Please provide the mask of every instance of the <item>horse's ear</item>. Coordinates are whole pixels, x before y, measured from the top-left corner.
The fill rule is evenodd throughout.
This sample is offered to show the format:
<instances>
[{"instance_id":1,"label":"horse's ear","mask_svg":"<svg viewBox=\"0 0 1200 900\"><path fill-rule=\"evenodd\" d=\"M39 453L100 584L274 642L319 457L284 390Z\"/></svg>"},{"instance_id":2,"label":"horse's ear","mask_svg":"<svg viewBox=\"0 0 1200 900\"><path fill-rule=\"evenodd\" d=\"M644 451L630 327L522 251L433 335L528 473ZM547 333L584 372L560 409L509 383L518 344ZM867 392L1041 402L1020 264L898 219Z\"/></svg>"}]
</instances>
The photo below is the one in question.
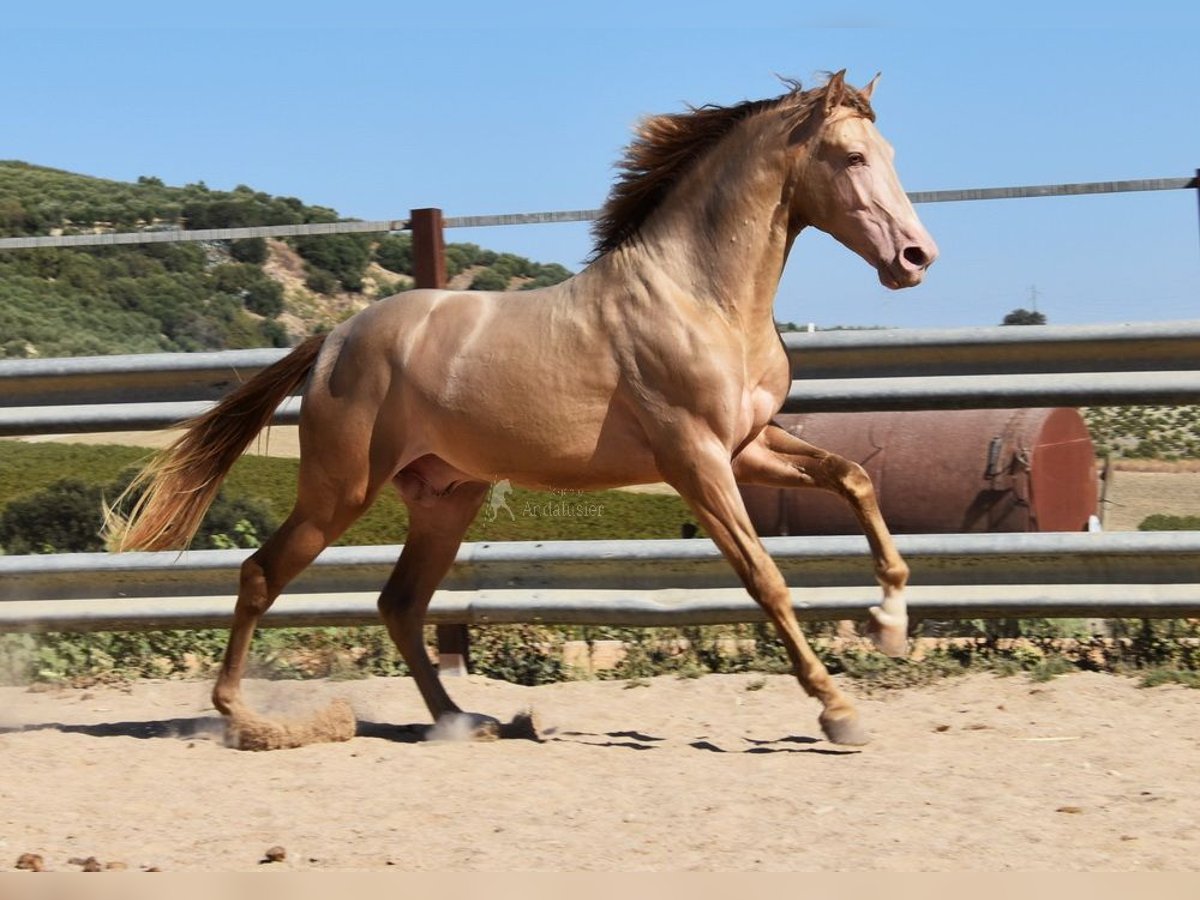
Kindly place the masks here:
<instances>
[{"instance_id":1,"label":"horse's ear","mask_svg":"<svg viewBox=\"0 0 1200 900\"><path fill-rule=\"evenodd\" d=\"M843 103L845 96L845 78L846 70L842 69L830 77L825 89L824 102L824 111L826 115Z\"/></svg>"},{"instance_id":2,"label":"horse's ear","mask_svg":"<svg viewBox=\"0 0 1200 900\"><path fill-rule=\"evenodd\" d=\"M878 72L863 90L859 91L863 98L869 102L871 99L875 88L882 74Z\"/></svg>"}]
</instances>

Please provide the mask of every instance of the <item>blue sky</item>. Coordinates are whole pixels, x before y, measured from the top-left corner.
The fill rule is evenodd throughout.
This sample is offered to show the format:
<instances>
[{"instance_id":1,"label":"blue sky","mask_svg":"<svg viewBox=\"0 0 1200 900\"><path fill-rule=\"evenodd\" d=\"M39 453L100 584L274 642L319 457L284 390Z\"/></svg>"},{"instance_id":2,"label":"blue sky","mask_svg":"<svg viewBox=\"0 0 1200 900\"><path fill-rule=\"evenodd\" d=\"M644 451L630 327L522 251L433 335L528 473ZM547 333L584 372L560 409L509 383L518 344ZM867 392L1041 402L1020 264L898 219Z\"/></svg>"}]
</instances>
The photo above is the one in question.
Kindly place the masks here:
<instances>
[{"instance_id":1,"label":"blue sky","mask_svg":"<svg viewBox=\"0 0 1200 900\"><path fill-rule=\"evenodd\" d=\"M924 4L914 20L902 6L809 12L796 2L655 4L615 0L599 10L561 4L460 2L439 13L406 4L205 3L202 14L144 3L66 4L8 12L0 32L0 77L5 85L0 156L116 179L155 174L171 185L199 181L224 190L239 184L334 207L347 217L398 219L417 206L441 206L448 216L588 208L601 205L613 177L612 167L639 116L708 102L725 103L780 93L775 72L811 82L819 72L845 67L856 85L883 71L875 101L880 129L898 149L897 168L908 190L1188 176L1200 165L1200 120L1193 100L1200 77L1194 14L1172 3L1139 4L1136 21L1112 3L1062 4L1049 11L1027 3L941 17L938 4ZM806 232L797 244L777 298L777 318L819 324L941 327L994 324L1037 292L1037 307L1059 324L1200 318L1200 224L1195 190L1148 194L924 205L918 211L943 252L923 287L896 293L885 291L865 264L823 235ZM577 268L591 248L586 224L453 230L447 236Z\"/></svg>"}]
</instances>

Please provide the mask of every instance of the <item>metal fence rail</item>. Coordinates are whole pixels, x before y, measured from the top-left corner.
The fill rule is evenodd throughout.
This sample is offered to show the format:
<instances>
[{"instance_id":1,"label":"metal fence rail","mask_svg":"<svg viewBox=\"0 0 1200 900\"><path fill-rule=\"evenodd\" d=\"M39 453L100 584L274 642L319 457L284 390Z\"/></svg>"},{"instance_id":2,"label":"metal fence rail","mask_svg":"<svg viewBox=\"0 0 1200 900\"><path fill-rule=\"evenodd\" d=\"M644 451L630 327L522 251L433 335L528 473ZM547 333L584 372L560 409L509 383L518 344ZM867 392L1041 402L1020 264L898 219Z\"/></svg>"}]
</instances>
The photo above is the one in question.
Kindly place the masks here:
<instances>
[{"instance_id":1,"label":"metal fence rail","mask_svg":"<svg viewBox=\"0 0 1200 900\"><path fill-rule=\"evenodd\" d=\"M1183 371L1200 369L1200 319L1178 321L1079 326L1002 326L944 329L898 329L792 332L782 334L796 380L825 378L1011 374L1106 371ZM165 353L48 359L0 360L0 396L8 407L214 399L287 354L287 349L252 349L193 353Z\"/></svg>"},{"instance_id":2,"label":"metal fence rail","mask_svg":"<svg viewBox=\"0 0 1200 900\"><path fill-rule=\"evenodd\" d=\"M30 236L0 238L0 250L11 249L59 248L199 241L231 240L260 237L283 237L353 233L380 233L407 230L410 226L410 219L399 219L187 230L179 229L93 234ZM915 203L950 202L1173 190L1197 188L1200 180L1194 177L1095 182L909 192L908 197ZM600 210L581 210L447 217L442 220L443 228L482 227L588 221L596 219Z\"/></svg>"},{"instance_id":3,"label":"metal fence rail","mask_svg":"<svg viewBox=\"0 0 1200 900\"><path fill-rule=\"evenodd\" d=\"M783 335L795 378L784 409L790 412L1073 405L1182 404L1200 402L1200 319L1175 322L1096 326L1047 326L797 333ZM188 354L162 354L64 359L0 361L0 436L136 430L167 427L208 408L209 403L287 353L280 350L245 350ZM296 422L299 406L293 399L280 407L277 423Z\"/></svg>"},{"instance_id":4,"label":"metal fence rail","mask_svg":"<svg viewBox=\"0 0 1200 900\"><path fill-rule=\"evenodd\" d=\"M993 326L945 329L895 329L788 332L781 335L792 365L793 379L802 380L823 378L985 375L1085 372L1183 371L1200 369L1200 319L1096 325Z\"/></svg>"},{"instance_id":5,"label":"metal fence rail","mask_svg":"<svg viewBox=\"0 0 1200 900\"><path fill-rule=\"evenodd\" d=\"M475 543L463 545L430 610L432 624L531 622L562 624L678 625L762 621L761 612L742 590L732 570L710 541L633 540ZM911 535L896 538L915 574L909 600L916 617L981 618L1029 615L1167 617L1200 615L1200 532L1164 533ZM217 551L0 557L0 631L181 628L228 625L240 564L249 551ZM787 579L801 619L855 619L878 600L865 539L855 536L763 539ZM398 546L330 548L291 587L266 620L271 625L354 624L376 621L374 599L398 557Z\"/></svg>"}]
</instances>

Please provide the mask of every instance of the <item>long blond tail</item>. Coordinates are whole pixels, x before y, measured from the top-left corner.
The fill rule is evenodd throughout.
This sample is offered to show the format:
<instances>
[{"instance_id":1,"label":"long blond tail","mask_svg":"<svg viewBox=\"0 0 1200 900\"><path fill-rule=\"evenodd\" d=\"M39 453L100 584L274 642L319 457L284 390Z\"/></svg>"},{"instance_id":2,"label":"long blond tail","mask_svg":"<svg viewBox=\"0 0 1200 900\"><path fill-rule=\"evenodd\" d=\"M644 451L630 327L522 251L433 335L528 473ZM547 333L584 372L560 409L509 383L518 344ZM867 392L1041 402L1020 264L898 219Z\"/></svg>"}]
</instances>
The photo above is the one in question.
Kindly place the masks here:
<instances>
[{"instance_id":1,"label":"long blond tail","mask_svg":"<svg viewBox=\"0 0 1200 900\"><path fill-rule=\"evenodd\" d=\"M189 544L230 469L256 435L268 424L278 404L302 382L312 368L326 336L318 335L305 340L283 359L265 369L224 397L214 408L184 423L185 433L155 456L106 512L105 534L108 546L116 551L181 549ZM118 510L133 497L138 497L127 516L122 516Z\"/></svg>"}]
</instances>

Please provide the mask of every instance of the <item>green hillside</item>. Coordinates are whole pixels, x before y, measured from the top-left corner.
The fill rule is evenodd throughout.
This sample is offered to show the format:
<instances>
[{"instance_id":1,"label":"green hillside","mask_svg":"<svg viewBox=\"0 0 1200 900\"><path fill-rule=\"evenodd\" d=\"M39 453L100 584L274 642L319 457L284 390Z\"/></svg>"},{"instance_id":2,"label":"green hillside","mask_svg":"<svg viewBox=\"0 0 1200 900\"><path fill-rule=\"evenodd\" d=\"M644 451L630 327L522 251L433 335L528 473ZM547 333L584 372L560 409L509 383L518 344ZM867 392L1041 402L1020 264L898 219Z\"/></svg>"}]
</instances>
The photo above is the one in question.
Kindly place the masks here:
<instances>
[{"instance_id":1,"label":"green hillside","mask_svg":"<svg viewBox=\"0 0 1200 900\"><path fill-rule=\"evenodd\" d=\"M0 358L18 358L288 346L314 330L326 328L374 300L411 285L412 243L403 235L335 235L289 239L16 251L0 251ZM337 221L336 210L239 186L231 191L213 191L202 183L170 188L156 178L143 176L135 183L118 182L12 161L0 161L0 236L145 229L238 227ZM556 283L572 274L563 267L485 250L473 244L450 244L447 249L448 268L456 287L487 289L529 288Z\"/></svg>"}]
</instances>

